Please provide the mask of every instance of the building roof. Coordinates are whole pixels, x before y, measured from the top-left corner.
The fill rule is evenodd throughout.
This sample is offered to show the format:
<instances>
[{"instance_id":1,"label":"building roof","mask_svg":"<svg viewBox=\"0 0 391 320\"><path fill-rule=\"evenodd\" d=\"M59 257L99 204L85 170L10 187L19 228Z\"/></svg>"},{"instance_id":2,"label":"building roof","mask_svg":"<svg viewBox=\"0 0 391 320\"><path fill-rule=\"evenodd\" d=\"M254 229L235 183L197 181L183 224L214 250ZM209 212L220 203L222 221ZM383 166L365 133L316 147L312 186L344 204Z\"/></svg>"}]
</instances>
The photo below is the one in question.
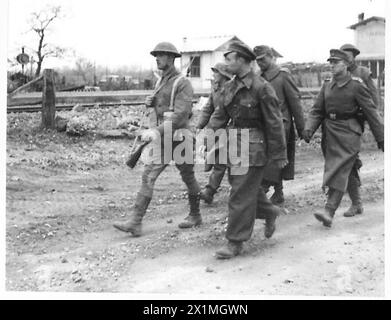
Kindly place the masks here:
<instances>
[{"instance_id":1,"label":"building roof","mask_svg":"<svg viewBox=\"0 0 391 320\"><path fill-rule=\"evenodd\" d=\"M365 54L362 54L358 55L355 59L358 61L378 60L384 60L385 58L385 54L375 53L369 53Z\"/></svg>"},{"instance_id":2,"label":"building roof","mask_svg":"<svg viewBox=\"0 0 391 320\"><path fill-rule=\"evenodd\" d=\"M373 17L360 21L359 22L348 27L349 28L354 30L355 29L360 26L365 25L370 22L375 21L377 21L385 23L385 18L381 17L373 16Z\"/></svg>"},{"instance_id":3,"label":"building roof","mask_svg":"<svg viewBox=\"0 0 391 320\"><path fill-rule=\"evenodd\" d=\"M226 35L222 36L207 37L191 38L184 38L182 46L180 50L181 53L190 52L197 52L218 51L222 51L226 48L230 41L237 40L241 40L234 35Z\"/></svg>"}]
</instances>

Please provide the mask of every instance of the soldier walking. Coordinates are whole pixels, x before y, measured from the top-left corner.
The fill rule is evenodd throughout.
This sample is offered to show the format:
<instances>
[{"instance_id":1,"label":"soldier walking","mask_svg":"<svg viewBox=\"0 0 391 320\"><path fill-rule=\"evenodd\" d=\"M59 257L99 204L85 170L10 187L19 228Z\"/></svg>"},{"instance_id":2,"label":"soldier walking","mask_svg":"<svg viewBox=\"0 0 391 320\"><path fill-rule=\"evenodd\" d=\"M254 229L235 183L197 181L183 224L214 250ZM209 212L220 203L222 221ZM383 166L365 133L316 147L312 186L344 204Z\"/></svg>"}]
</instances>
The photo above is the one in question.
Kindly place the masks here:
<instances>
[{"instance_id":1,"label":"soldier walking","mask_svg":"<svg viewBox=\"0 0 391 320\"><path fill-rule=\"evenodd\" d=\"M328 187L327 200L323 213L315 213L315 218L322 222L324 226L330 227L335 213L348 186L349 176L351 175L360 150L362 129L358 116L360 107L368 122L379 148L384 152L384 127L376 108L375 104L368 89L360 78L351 76L348 70L350 60L346 52L336 49L331 49L329 60L334 78L325 81L315 103L310 111L303 134L304 141L309 142L312 136L322 122L324 123L325 145L325 165L323 181L323 187Z\"/></svg>"},{"instance_id":2,"label":"soldier walking","mask_svg":"<svg viewBox=\"0 0 391 320\"><path fill-rule=\"evenodd\" d=\"M228 174L231 187L228 206L228 224L226 234L227 244L216 252L216 258L221 259L228 259L240 254L243 242L248 240L251 236L256 218L259 187L263 178L264 168L268 161L275 162L278 168L282 168L287 164L286 153L286 147L284 129L276 95L272 86L263 79L255 75L251 68L251 62L256 58L251 49L240 41L233 41L229 46L227 51L224 55L228 71L234 75L233 79L225 83L223 95L223 105L215 111L214 116L226 123L230 122L227 128L237 135L228 135L228 149L233 148L239 150L244 147L241 143L242 131L249 132L248 151L248 169L246 173L240 173L235 170L242 165L229 163ZM266 217L265 235L271 236L275 229L275 221L278 215L274 214Z\"/></svg>"},{"instance_id":3,"label":"soldier walking","mask_svg":"<svg viewBox=\"0 0 391 320\"><path fill-rule=\"evenodd\" d=\"M210 95L207 103L202 110L200 118L196 126L199 131L206 127L213 127L219 129L225 124L208 125L212 115L216 108L219 108L219 106L222 94L223 84L233 76L228 72L225 63L218 63L212 68L213 75L212 92ZM211 174L210 174L208 183L203 191L201 191L200 196L202 200L209 204L213 202L213 198L219 187L224 176L227 167L226 164L218 162L218 156L215 156L216 161L213 166ZM216 120L216 118L211 118Z\"/></svg>"},{"instance_id":4,"label":"soldier walking","mask_svg":"<svg viewBox=\"0 0 391 320\"><path fill-rule=\"evenodd\" d=\"M189 119L192 109L192 102L193 90L190 82L186 79L175 69L174 62L175 58L181 56L173 44L166 42L162 42L157 45L151 53L156 59L157 68L163 72L161 80L158 84L152 96L147 97L146 102L146 107L153 108L156 114L156 123L153 128L145 130L142 134L142 140L146 141L150 140L155 141L161 136L161 149L162 158L160 162L158 161L145 165L141 181L141 187L137 195L130 220L123 222L115 222L113 227L125 232L129 232L134 236L141 236L141 223L152 197L155 183L157 179L172 159L172 152L170 158L166 159L167 150L174 150L177 145L181 143L187 143L188 139L184 142L175 140L171 137L172 148L164 148L168 140L163 138L165 134L165 127L169 122L172 126L172 132L178 129L189 128ZM200 188L194 174L194 164L185 163L176 165L183 181L187 185L190 212L183 222L179 224L179 228L189 228L199 225L202 221L199 208L200 198L199 196ZM167 114L171 115L167 120ZM192 145L189 149L193 149L193 141Z\"/></svg>"},{"instance_id":5,"label":"soldier walking","mask_svg":"<svg viewBox=\"0 0 391 320\"><path fill-rule=\"evenodd\" d=\"M298 135L301 139L305 124L303 112L300 100L300 93L288 69L279 67L275 62L272 49L265 45L261 45L254 48L254 52L256 56L256 61L261 70L261 76L273 86L279 100L279 105L281 110L284 127L287 146L288 165L282 169L278 169L271 164L266 167L262 185L266 194L270 187L274 186L274 192L270 199L273 204L284 204L283 184L283 180L294 180L295 145L296 141L295 136L295 126Z\"/></svg>"},{"instance_id":6,"label":"soldier walking","mask_svg":"<svg viewBox=\"0 0 391 320\"><path fill-rule=\"evenodd\" d=\"M371 76L371 71L366 67L362 66L358 66L355 61L355 57L360 54L359 49L354 46L350 44L344 44L340 49L347 53L350 59L350 63L348 69L352 76L360 78L369 90L373 101L378 107L378 99L376 87L374 82ZM358 214L363 214L363 209L361 197L361 189L360 191L361 181L358 172L362 166L362 162L358 157L349 176L348 184L347 189L348 194L351 200L351 205L347 211L344 214L345 217L352 217ZM364 119L362 119L362 125L364 128Z\"/></svg>"}]
</instances>

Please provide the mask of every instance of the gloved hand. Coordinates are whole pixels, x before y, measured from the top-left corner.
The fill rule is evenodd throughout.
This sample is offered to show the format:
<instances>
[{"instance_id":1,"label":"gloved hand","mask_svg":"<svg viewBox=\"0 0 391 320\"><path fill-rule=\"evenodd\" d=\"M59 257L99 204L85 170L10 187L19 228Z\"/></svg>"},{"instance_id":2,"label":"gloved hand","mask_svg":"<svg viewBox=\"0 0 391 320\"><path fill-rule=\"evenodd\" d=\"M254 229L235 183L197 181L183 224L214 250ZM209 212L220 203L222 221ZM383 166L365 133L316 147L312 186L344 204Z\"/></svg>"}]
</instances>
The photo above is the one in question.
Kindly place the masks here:
<instances>
[{"instance_id":1,"label":"gloved hand","mask_svg":"<svg viewBox=\"0 0 391 320\"><path fill-rule=\"evenodd\" d=\"M303 140L308 143L310 142L312 134L311 134L310 130L306 129L308 130L303 130L301 134Z\"/></svg>"},{"instance_id":2,"label":"gloved hand","mask_svg":"<svg viewBox=\"0 0 391 320\"><path fill-rule=\"evenodd\" d=\"M381 149L384 153L384 141L381 141L377 143L379 149Z\"/></svg>"}]
</instances>

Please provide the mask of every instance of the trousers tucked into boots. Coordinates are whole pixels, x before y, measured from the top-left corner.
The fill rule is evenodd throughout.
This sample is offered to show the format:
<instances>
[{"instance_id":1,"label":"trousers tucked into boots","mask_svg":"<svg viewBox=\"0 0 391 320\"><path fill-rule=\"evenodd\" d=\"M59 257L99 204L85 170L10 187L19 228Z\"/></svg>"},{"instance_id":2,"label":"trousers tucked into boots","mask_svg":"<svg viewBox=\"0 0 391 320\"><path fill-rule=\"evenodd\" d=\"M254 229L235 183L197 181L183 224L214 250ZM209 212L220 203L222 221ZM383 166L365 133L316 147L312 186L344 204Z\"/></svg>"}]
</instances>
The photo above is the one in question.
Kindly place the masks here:
<instances>
[{"instance_id":1,"label":"trousers tucked into boots","mask_svg":"<svg viewBox=\"0 0 391 320\"><path fill-rule=\"evenodd\" d=\"M264 179L262 182L262 186L265 193L267 193L268 192L270 187L273 186L274 188L274 192L270 199L273 204L275 205L284 203L283 186L282 178L279 182L274 182Z\"/></svg>"},{"instance_id":2,"label":"trousers tucked into boots","mask_svg":"<svg viewBox=\"0 0 391 320\"><path fill-rule=\"evenodd\" d=\"M266 238L270 238L273 234L276 228L275 222L280 213L281 209L277 206L273 204L267 197L262 186L259 189L257 201L256 219L265 219L265 227L264 234Z\"/></svg>"},{"instance_id":3,"label":"trousers tucked into boots","mask_svg":"<svg viewBox=\"0 0 391 320\"><path fill-rule=\"evenodd\" d=\"M350 217L363 213L363 209L361 197L360 192L360 184L361 186L360 180L358 175L358 171L353 168L349 176L347 191L352 203L350 207L344 214L345 217Z\"/></svg>"},{"instance_id":4,"label":"trousers tucked into boots","mask_svg":"<svg viewBox=\"0 0 391 320\"><path fill-rule=\"evenodd\" d=\"M200 194L192 195L189 194L188 199L189 199L190 211L189 215L185 218L183 222L182 222L177 226L180 228L189 228L197 226L201 224L202 222L199 205L200 205Z\"/></svg>"},{"instance_id":5,"label":"trousers tucked into boots","mask_svg":"<svg viewBox=\"0 0 391 320\"><path fill-rule=\"evenodd\" d=\"M130 220L123 222L116 222L112 225L119 230L125 232L129 232L135 237L141 236L141 223L147 209L151 200L151 198L138 193L136 199L131 216Z\"/></svg>"},{"instance_id":6,"label":"trousers tucked into boots","mask_svg":"<svg viewBox=\"0 0 391 320\"><path fill-rule=\"evenodd\" d=\"M331 227L333 217L334 217L335 212L339 206L343 196L343 192L340 191L332 188L330 188L327 195L328 195L327 201L325 207L325 209L323 213L315 213L315 218L324 223L322 224L327 227Z\"/></svg>"}]
</instances>

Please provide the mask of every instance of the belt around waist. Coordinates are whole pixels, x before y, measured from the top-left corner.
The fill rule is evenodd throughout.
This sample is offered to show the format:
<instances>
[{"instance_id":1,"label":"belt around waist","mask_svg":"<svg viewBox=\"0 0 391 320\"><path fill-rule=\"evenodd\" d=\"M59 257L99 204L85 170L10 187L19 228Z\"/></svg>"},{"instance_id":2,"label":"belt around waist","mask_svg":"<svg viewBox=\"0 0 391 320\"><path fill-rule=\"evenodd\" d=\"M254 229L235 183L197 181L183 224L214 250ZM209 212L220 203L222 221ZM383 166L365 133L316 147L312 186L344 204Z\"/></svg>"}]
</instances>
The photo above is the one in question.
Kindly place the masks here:
<instances>
[{"instance_id":1,"label":"belt around waist","mask_svg":"<svg viewBox=\"0 0 391 320\"><path fill-rule=\"evenodd\" d=\"M326 115L327 119L334 120L347 120L355 118L357 118L357 114L345 114L331 113L327 113Z\"/></svg>"},{"instance_id":2,"label":"belt around waist","mask_svg":"<svg viewBox=\"0 0 391 320\"><path fill-rule=\"evenodd\" d=\"M230 127L233 128L238 128L242 129L247 128L259 128L259 124L258 121L244 121L232 120L229 124Z\"/></svg>"}]
</instances>

